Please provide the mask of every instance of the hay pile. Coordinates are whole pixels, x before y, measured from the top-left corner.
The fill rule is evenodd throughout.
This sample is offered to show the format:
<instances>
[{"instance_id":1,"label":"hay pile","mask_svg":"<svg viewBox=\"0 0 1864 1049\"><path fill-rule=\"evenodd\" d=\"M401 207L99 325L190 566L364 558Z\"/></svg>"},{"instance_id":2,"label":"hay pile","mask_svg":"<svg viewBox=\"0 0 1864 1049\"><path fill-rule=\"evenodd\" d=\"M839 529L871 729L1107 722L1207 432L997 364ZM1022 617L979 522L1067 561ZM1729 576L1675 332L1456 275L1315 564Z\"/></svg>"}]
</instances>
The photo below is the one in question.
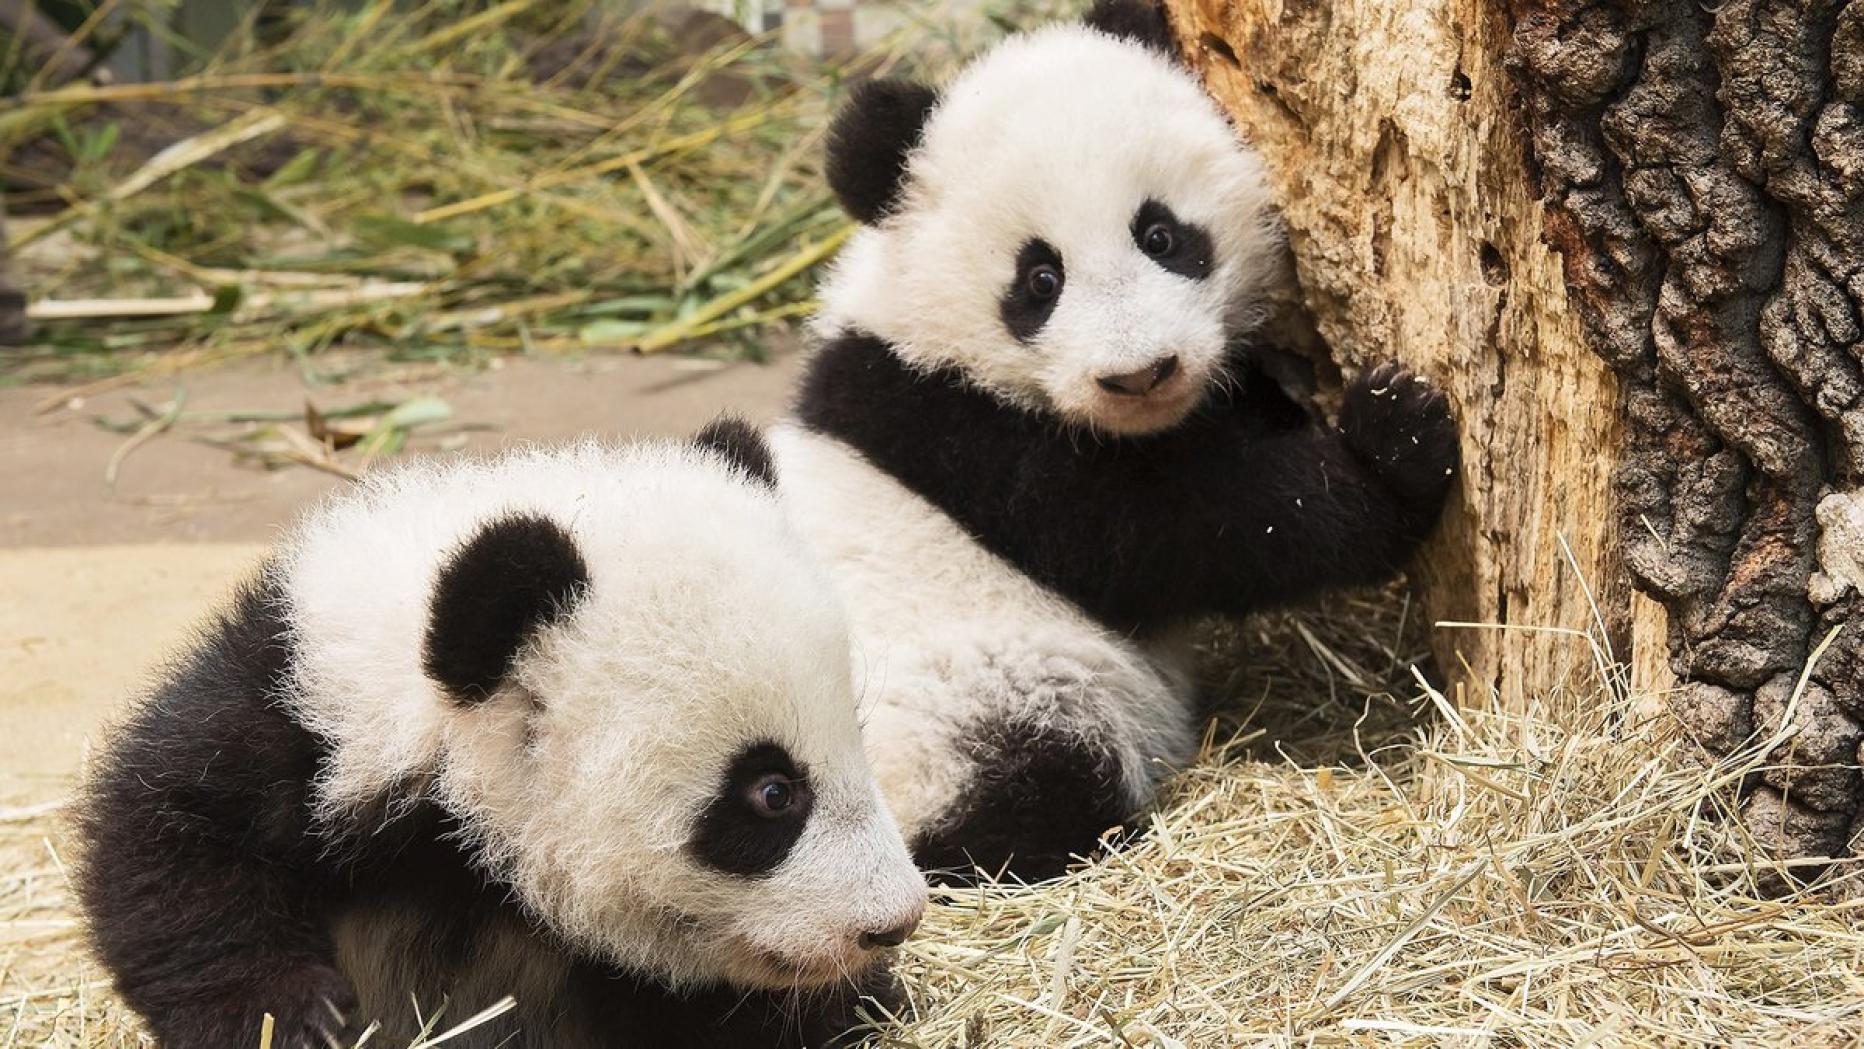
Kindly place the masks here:
<instances>
[{"instance_id":1,"label":"hay pile","mask_svg":"<svg viewBox=\"0 0 1864 1049\"><path fill-rule=\"evenodd\" d=\"M1459 710L1409 673L1419 631L1402 623L1403 602L1382 594L1341 597L1319 611L1269 618L1213 642L1213 664L1238 668L1221 683L1230 700L1200 764L1180 776L1140 842L1066 879L1034 889L991 888L947 894L901 961L920 1016L881 1035L883 1047L1089 1046L1204 1047L1272 1041L1331 1044L1849 1044L1864 1036L1864 940L1844 870L1819 891L1771 899L1756 886L1768 876L1734 821L1721 818L1726 788L1753 765L1699 763L1643 698L1600 680L1578 638L1574 686L1513 714L1479 702ZM58 854L55 813L43 808L0 815L0 1046L134 1046L135 1032L82 952Z\"/></svg>"},{"instance_id":2,"label":"hay pile","mask_svg":"<svg viewBox=\"0 0 1864 1049\"><path fill-rule=\"evenodd\" d=\"M1864 944L1855 872L1832 870L1823 890L1773 897L1760 888L1779 879L1725 811L1727 788L1755 770L1768 741L1713 767L1696 758L1651 697L1628 694L1619 676L1599 674L1585 638L1576 636L1574 684L1515 713L1479 700L1461 708L1414 679L1422 717L1406 728L1375 698L1358 728L1334 718L1319 747L1284 758L1275 745L1285 725L1308 718L1323 683L1289 681L1234 735L1214 738L1199 765L1179 777L1143 841L1092 868L1038 890L953 893L911 946L909 970L924 1017L888 1035L886 1046L1217 1046L1246 1043L1538 1045L1855 1044L1864 1038ZM1282 631L1322 667L1346 668L1367 645L1358 619L1288 617Z\"/></svg>"}]
</instances>

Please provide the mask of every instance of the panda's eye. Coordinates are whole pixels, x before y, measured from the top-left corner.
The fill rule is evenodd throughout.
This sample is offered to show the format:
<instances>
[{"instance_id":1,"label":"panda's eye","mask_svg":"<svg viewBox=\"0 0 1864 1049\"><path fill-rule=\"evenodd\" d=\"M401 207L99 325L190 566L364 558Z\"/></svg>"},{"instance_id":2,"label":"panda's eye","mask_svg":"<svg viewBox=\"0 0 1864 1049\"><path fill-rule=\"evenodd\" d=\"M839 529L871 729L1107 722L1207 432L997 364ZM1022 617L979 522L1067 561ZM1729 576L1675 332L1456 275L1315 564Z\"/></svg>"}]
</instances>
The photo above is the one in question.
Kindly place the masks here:
<instances>
[{"instance_id":1,"label":"panda's eye","mask_svg":"<svg viewBox=\"0 0 1864 1049\"><path fill-rule=\"evenodd\" d=\"M783 864L803 834L814 805L808 766L794 759L780 743L766 739L747 744L732 758L716 788L692 824L687 847L698 861L717 871L744 877L764 877Z\"/></svg>"},{"instance_id":2,"label":"panda's eye","mask_svg":"<svg viewBox=\"0 0 1864 1049\"><path fill-rule=\"evenodd\" d=\"M1163 203L1155 199L1148 199L1136 211L1130 223L1129 229L1133 244L1167 273L1193 280L1204 280L1212 274L1214 263L1214 244L1208 229L1182 219Z\"/></svg>"},{"instance_id":3,"label":"panda's eye","mask_svg":"<svg viewBox=\"0 0 1864 1049\"><path fill-rule=\"evenodd\" d=\"M1173 230L1165 223L1154 223L1145 230L1142 240L1142 248L1146 254L1154 258L1160 258L1170 255L1177 246L1177 240Z\"/></svg>"},{"instance_id":4,"label":"panda's eye","mask_svg":"<svg viewBox=\"0 0 1864 1049\"><path fill-rule=\"evenodd\" d=\"M1040 332L1056 308L1065 283L1065 268L1062 256L1054 246L1039 238L1030 238L1019 247L1015 257L1013 274L1005 285L999 303L999 315L1006 329L1014 339L1025 344L1031 343Z\"/></svg>"},{"instance_id":5,"label":"panda's eye","mask_svg":"<svg viewBox=\"0 0 1864 1049\"><path fill-rule=\"evenodd\" d=\"M778 818L797 808L807 792L807 785L780 774L772 773L757 778L748 788L745 797L754 811L767 818Z\"/></svg>"},{"instance_id":6,"label":"panda's eye","mask_svg":"<svg viewBox=\"0 0 1864 1049\"><path fill-rule=\"evenodd\" d=\"M1025 286L1032 297L1039 300L1047 300L1055 298L1061 292L1063 281L1061 273L1053 266L1043 263L1030 270L1025 280Z\"/></svg>"}]
</instances>

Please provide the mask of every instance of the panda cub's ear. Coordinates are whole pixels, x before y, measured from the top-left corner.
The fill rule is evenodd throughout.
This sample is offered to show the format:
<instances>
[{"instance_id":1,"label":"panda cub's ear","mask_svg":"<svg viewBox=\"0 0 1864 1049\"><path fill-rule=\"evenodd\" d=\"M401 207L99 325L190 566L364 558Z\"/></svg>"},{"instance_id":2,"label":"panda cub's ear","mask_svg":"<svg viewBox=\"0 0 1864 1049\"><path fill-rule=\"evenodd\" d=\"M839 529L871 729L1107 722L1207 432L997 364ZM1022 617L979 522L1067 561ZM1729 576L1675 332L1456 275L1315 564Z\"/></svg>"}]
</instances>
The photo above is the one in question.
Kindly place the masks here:
<instances>
[{"instance_id":1,"label":"panda cub's ear","mask_svg":"<svg viewBox=\"0 0 1864 1049\"><path fill-rule=\"evenodd\" d=\"M1152 0L1097 0L1083 20L1087 26L1112 36L1130 40L1152 49L1174 60L1179 60L1180 56L1162 5Z\"/></svg>"},{"instance_id":2,"label":"panda cub's ear","mask_svg":"<svg viewBox=\"0 0 1864 1049\"><path fill-rule=\"evenodd\" d=\"M738 467L755 480L774 488L777 483L777 479L774 457L758 429L742 418L725 413L696 433L692 442L700 447L720 453L727 461Z\"/></svg>"},{"instance_id":3,"label":"panda cub's ear","mask_svg":"<svg viewBox=\"0 0 1864 1049\"><path fill-rule=\"evenodd\" d=\"M442 564L431 597L422 668L460 704L477 704L492 695L510 672L520 651L542 628L567 616L590 583L589 569L570 534L556 522L537 514L514 513L487 522Z\"/></svg>"},{"instance_id":4,"label":"panda cub's ear","mask_svg":"<svg viewBox=\"0 0 1864 1049\"><path fill-rule=\"evenodd\" d=\"M929 86L900 79L880 79L857 84L833 121L828 134L826 172L831 187L847 212L861 223L873 225L895 206L904 186L907 157L920 141L926 122L938 100L937 92Z\"/></svg>"}]
</instances>

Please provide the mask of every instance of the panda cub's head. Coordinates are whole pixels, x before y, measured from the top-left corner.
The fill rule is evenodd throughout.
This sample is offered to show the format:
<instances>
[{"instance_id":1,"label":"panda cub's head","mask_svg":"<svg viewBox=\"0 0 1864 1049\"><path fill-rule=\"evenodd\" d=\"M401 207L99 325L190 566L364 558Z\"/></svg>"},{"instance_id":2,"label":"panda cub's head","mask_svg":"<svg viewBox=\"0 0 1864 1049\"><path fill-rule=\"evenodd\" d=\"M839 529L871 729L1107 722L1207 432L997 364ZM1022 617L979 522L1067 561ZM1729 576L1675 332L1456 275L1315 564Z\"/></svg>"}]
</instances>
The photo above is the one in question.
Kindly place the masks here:
<instances>
[{"instance_id":1,"label":"panda cub's head","mask_svg":"<svg viewBox=\"0 0 1864 1049\"><path fill-rule=\"evenodd\" d=\"M1261 299L1278 262L1279 238L1261 165L1189 71L1174 60L1162 14L1141 0L1102 0L1084 24L1053 26L1010 38L970 65L944 90L889 79L857 87L831 129L827 164L830 183L848 211L862 223L822 290L821 330L829 336L855 330L885 339L911 366L957 366L972 383L1011 403L1106 432L1141 435L1180 422L1223 377L1227 346L1262 319Z\"/></svg>"},{"instance_id":2,"label":"panda cub's head","mask_svg":"<svg viewBox=\"0 0 1864 1049\"><path fill-rule=\"evenodd\" d=\"M287 704L331 746L316 792L326 826L370 833L371 815L431 802L451 817L474 864L566 943L676 987L707 983L782 988L828 984L863 968L916 924L926 893L863 758L845 624L830 588L787 525L772 486L768 453L748 427L714 426L701 444L534 450L487 462L410 467L380 475L306 520L282 564L297 660Z\"/></svg>"}]
</instances>

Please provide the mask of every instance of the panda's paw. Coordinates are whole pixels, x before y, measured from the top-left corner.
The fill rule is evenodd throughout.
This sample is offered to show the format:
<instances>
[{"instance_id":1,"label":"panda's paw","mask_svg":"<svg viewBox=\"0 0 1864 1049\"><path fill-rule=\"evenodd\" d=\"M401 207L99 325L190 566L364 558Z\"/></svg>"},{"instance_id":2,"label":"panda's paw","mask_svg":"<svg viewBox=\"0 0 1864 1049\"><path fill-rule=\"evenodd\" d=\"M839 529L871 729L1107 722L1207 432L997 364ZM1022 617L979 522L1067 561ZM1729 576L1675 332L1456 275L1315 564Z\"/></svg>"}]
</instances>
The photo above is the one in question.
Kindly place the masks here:
<instances>
[{"instance_id":1,"label":"panda's paw","mask_svg":"<svg viewBox=\"0 0 1864 1049\"><path fill-rule=\"evenodd\" d=\"M1427 381L1394 362L1385 362L1364 372L1346 388L1340 423L1341 434L1357 456L1385 481L1399 498L1419 509L1436 510L1454 478L1459 465L1458 434L1446 395Z\"/></svg>"}]
</instances>

